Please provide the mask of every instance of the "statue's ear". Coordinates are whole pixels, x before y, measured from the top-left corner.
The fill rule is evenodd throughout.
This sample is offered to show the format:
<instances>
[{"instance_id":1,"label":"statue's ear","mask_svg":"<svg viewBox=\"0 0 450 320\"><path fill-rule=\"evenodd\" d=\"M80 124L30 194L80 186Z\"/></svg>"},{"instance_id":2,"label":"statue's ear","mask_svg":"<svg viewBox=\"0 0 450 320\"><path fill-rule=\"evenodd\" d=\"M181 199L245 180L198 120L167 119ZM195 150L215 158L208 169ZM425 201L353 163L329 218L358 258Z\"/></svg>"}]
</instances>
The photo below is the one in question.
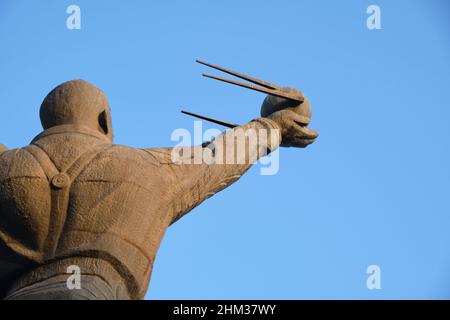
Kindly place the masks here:
<instances>
[{"instance_id":1,"label":"statue's ear","mask_svg":"<svg viewBox=\"0 0 450 320\"><path fill-rule=\"evenodd\" d=\"M102 129L105 135L108 135L110 130L109 127L108 122L109 124L108 118L108 114L105 109L99 114L99 118L98 119L100 128Z\"/></svg>"}]
</instances>

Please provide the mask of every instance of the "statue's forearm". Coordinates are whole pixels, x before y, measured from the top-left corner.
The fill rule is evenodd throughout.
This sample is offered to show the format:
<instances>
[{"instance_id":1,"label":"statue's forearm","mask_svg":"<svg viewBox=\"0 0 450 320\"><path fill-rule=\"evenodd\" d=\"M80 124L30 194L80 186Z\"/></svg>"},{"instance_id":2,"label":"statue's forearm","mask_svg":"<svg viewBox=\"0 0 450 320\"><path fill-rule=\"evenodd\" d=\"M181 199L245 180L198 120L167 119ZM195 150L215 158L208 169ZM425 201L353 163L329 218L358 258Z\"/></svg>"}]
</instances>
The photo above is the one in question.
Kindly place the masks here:
<instances>
[{"instance_id":1,"label":"statue's forearm","mask_svg":"<svg viewBox=\"0 0 450 320\"><path fill-rule=\"evenodd\" d=\"M273 120L261 118L223 133L212 142L199 147L183 149L183 155L179 160L180 164L175 164L171 166L177 177L181 193L177 197L173 223L209 197L231 185L239 179L259 158L276 149L281 144L281 138L278 126ZM178 151L173 148L173 156Z\"/></svg>"},{"instance_id":2,"label":"statue's forearm","mask_svg":"<svg viewBox=\"0 0 450 320\"><path fill-rule=\"evenodd\" d=\"M244 125L225 132L215 139L208 147L213 153L213 160L214 164L222 164L229 165L242 164L251 165L264 156L278 148L281 142L280 130L277 124L273 120L265 118L259 118ZM209 161L208 157L205 157L204 161Z\"/></svg>"},{"instance_id":3,"label":"statue's forearm","mask_svg":"<svg viewBox=\"0 0 450 320\"><path fill-rule=\"evenodd\" d=\"M0 154L7 150L7 147L2 144L0 144Z\"/></svg>"}]
</instances>

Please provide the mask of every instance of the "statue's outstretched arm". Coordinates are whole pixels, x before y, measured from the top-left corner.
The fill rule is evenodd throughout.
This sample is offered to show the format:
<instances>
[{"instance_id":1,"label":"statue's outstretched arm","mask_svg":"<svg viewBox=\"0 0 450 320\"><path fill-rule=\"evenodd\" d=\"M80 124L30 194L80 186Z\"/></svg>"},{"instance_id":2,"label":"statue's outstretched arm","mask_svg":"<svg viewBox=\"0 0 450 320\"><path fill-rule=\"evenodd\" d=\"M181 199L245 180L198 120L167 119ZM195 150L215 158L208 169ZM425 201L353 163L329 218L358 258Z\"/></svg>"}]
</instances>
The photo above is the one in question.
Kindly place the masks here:
<instances>
[{"instance_id":1,"label":"statue's outstretched arm","mask_svg":"<svg viewBox=\"0 0 450 320\"><path fill-rule=\"evenodd\" d=\"M317 132L308 128L310 120L310 106L305 96L302 105L290 108L285 99L269 95L264 102L261 111L262 117L241 126L236 127L221 134L213 141L199 146L184 148L180 147L161 149L146 149L161 163L165 163L165 171L164 175L167 179L166 187L170 199L173 218L172 222L176 221L203 201L237 181L257 160L281 146L303 148L314 142L318 135ZM288 88L284 91L289 92L293 90Z\"/></svg>"},{"instance_id":2,"label":"statue's outstretched arm","mask_svg":"<svg viewBox=\"0 0 450 320\"><path fill-rule=\"evenodd\" d=\"M265 118L260 118L243 125L224 132L212 141L199 146L189 147L180 147L161 149L147 149L153 156L158 157L162 163L166 164L168 180L167 185L173 195L173 206L174 210L172 223L176 221L211 196L229 186L235 182L260 158L279 147L281 140L279 127L275 121Z\"/></svg>"},{"instance_id":3,"label":"statue's outstretched arm","mask_svg":"<svg viewBox=\"0 0 450 320\"><path fill-rule=\"evenodd\" d=\"M0 154L7 150L7 147L2 144L0 144Z\"/></svg>"}]
</instances>

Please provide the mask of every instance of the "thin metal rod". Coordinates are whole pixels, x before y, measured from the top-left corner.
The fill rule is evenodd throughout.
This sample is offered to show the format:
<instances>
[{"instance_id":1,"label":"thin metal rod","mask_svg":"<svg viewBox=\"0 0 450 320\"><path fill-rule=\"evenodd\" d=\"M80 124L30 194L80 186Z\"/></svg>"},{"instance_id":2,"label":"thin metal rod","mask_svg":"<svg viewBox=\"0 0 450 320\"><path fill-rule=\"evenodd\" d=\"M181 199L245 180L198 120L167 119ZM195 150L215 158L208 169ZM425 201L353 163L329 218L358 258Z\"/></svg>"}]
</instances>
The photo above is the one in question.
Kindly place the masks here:
<instances>
[{"instance_id":1,"label":"thin metal rod","mask_svg":"<svg viewBox=\"0 0 450 320\"><path fill-rule=\"evenodd\" d=\"M182 110L181 113L198 118L204 120L214 123L230 128L234 128L240 125L235 124L212 118L197 114Z\"/></svg>"},{"instance_id":2,"label":"thin metal rod","mask_svg":"<svg viewBox=\"0 0 450 320\"><path fill-rule=\"evenodd\" d=\"M221 77L212 75L204 74L202 75L205 77L210 78L228 83L246 88L260 92L272 95L278 97L294 101L300 103L304 101L304 97L295 97L287 93L277 90L269 89L250 84Z\"/></svg>"},{"instance_id":3,"label":"thin metal rod","mask_svg":"<svg viewBox=\"0 0 450 320\"><path fill-rule=\"evenodd\" d=\"M196 60L196 62L201 64L221 71L237 77L248 81L255 84L260 85L266 88L271 89L279 89L282 87L281 86L264 81L235 71L228 69L202 61L198 60Z\"/></svg>"}]
</instances>

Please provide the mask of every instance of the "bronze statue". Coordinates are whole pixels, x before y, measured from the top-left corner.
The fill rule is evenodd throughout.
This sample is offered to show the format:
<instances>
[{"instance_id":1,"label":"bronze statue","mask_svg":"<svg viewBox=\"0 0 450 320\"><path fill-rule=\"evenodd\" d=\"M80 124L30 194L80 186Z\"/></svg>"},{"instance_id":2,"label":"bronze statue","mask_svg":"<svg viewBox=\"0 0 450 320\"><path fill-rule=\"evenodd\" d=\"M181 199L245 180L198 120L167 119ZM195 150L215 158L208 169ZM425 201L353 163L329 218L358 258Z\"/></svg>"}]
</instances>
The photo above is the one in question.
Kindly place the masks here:
<instances>
[{"instance_id":1,"label":"bronze statue","mask_svg":"<svg viewBox=\"0 0 450 320\"><path fill-rule=\"evenodd\" d=\"M113 130L109 105L102 91L81 79L62 83L48 94L40 107L40 118L44 130L27 147L11 150L0 146L0 297L5 299L142 299L148 288L154 259L163 236L167 228L206 199L235 182L251 167L252 162L231 164L203 163L186 164L174 163L171 148L138 149L113 144ZM266 130L277 139L257 141L245 149L245 159L258 158L281 146L304 148L317 138L317 133L307 128L311 117L311 110L307 99L297 90L284 88L215 66L206 64L252 82L260 86L237 84L270 94L264 100L261 110L261 117L241 126L218 122L233 128L213 141L192 147L193 151L209 148L215 154L225 154L229 151L218 141L233 139L235 131ZM67 287L68 269L71 265L81 269L81 289L73 289ZM214 77L229 82L233 80Z\"/></svg>"}]
</instances>

